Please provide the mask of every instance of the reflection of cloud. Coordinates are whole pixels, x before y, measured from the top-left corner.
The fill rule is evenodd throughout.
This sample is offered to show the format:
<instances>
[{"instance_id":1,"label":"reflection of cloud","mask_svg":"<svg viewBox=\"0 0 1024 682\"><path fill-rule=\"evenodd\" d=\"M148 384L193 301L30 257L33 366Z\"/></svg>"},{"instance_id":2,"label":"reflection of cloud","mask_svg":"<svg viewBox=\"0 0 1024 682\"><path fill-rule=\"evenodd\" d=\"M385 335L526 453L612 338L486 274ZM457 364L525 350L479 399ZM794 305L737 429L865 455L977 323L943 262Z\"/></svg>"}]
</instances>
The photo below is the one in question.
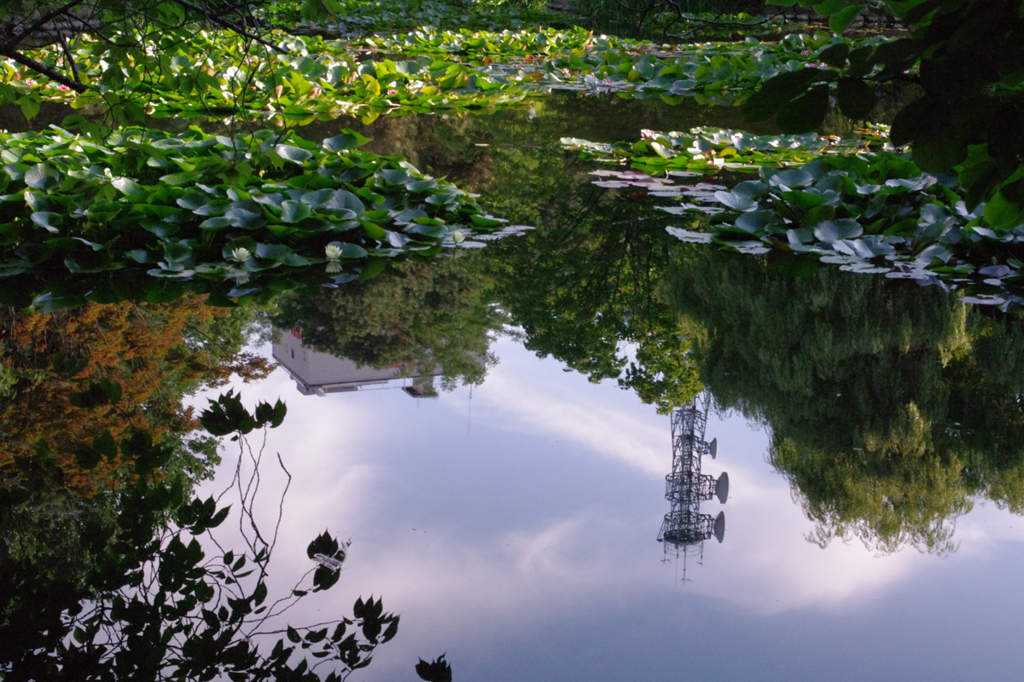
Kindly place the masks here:
<instances>
[{"instance_id":1,"label":"reflection of cloud","mask_svg":"<svg viewBox=\"0 0 1024 682\"><path fill-rule=\"evenodd\" d=\"M611 381L597 387L578 374L562 374L555 360L541 361L521 355L508 359L503 354L498 370L492 373L474 398L493 410L501 409L503 421L515 417L508 428L548 433L555 437L572 441L650 474L664 475L664 452L670 439L667 429L668 419L655 414L654 408L642 406L637 411L635 395L619 390ZM538 381L535 370L540 361L545 371L544 381ZM588 394L604 394L599 402L583 398Z\"/></svg>"},{"instance_id":2,"label":"reflection of cloud","mask_svg":"<svg viewBox=\"0 0 1024 682\"><path fill-rule=\"evenodd\" d=\"M841 613L873 599L898 596L942 567L948 571L1005 542L1024 540L1024 521L982 504L957 524L961 551L943 560L911 550L876 558L858 542L834 542L824 550L804 540L812 525L791 498L788 483L764 462L767 433L750 430L742 417L709 421L707 433L721 442L719 459L704 462L705 473L730 472L730 499L724 507L713 501L703 510L714 515L724 509L729 523L724 544L707 542L702 565L688 564L688 584L676 584L676 565L660 563L661 549L654 539L667 505L659 482L672 465L668 421L615 385L595 385L508 343L501 346L502 363L474 394L472 434L465 435L465 392L418 404L398 391L302 398L282 371L258 387L242 387L246 404L285 396L290 410L282 428L271 432L267 453L281 452L295 479L286 509L273 576L276 585L288 585L311 566L304 547L323 528L354 542L339 585L324 595L312 595L294 614L295 623L349 614L356 596L382 595L385 609L402 614L398 639L383 647L363 679L412 679L411 663L449 651L449 660L487 661L535 633L539 637L555 628L595 628L594 647L615 647L623 624L667 631L692 610L721 622L757 622L766 615L806 611ZM472 482L519 487L561 476L566 483L526 497L494 489L494 500L527 500L528 508L497 508ZM519 464L530 467L525 475L489 478L467 466L498 467L521 454L517 435L543 433ZM574 447L574 478L564 475L567 446ZM452 509L475 522L457 528L449 515ZM443 490L444 494L410 497L410 490ZM638 616L636 604L656 605ZM558 656L580 657L580 651L559 651ZM550 655L530 650L523 657Z\"/></svg>"}]
</instances>

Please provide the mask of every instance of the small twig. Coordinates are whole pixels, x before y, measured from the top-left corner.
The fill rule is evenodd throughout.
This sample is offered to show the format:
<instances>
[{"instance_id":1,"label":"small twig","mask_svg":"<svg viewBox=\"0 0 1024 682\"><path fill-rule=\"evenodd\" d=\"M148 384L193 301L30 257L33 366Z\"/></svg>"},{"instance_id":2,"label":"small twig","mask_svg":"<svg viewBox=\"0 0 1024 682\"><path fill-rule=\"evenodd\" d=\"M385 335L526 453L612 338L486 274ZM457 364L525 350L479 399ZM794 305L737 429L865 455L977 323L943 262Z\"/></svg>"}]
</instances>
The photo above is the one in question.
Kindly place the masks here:
<instances>
[{"instance_id":1,"label":"small twig","mask_svg":"<svg viewBox=\"0 0 1024 682\"><path fill-rule=\"evenodd\" d=\"M81 83L76 64L69 46L62 32L59 35L62 49L64 53L75 82Z\"/></svg>"}]
</instances>

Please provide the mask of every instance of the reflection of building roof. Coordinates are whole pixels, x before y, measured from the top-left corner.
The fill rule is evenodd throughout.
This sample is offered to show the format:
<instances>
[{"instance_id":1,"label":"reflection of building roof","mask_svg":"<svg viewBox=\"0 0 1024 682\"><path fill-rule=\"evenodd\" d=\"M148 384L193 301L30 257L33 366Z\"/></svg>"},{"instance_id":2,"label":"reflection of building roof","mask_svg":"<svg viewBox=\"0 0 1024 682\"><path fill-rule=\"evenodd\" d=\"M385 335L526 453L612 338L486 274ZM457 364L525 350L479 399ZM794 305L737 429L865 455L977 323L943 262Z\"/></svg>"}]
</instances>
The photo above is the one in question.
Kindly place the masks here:
<instances>
[{"instance_id":1,"label":"reflection of building roof","mask_svg":"<svg viewBox=\"0 0 1024 682\"><path fill-rule=\"evenodd\" d=\"M303 346L301 329L287 331L275 330L278 338L273 345L273 358L287 370L302 394L324 396L329 393L348 392L370 387L388 388L395 380L405 379L407 384L401 389L413 397L433 396L433 378L440 375L440 369L436 374L422 376L412 368L401 365L380 369L359 365L352 360L312 350Z\"/></svg>"}]
</instances>

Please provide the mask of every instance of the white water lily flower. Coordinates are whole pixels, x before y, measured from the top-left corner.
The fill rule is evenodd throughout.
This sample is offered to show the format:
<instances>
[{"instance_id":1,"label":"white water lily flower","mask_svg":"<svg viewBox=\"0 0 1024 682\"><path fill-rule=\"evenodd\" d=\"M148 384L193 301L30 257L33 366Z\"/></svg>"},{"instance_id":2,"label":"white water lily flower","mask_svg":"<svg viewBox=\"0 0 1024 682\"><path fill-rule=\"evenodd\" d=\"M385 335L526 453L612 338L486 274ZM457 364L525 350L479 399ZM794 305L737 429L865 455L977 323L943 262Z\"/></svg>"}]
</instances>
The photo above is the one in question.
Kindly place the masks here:
<instances>
[{"instance_id":1,"label":"white water lily flower","mask_svg":"<svg viewBox=\"0 0 1024 682\"><path fill-rule=\"evenodd\" d=\"M232 259L238 262L245 262L251 256L251 252L247 249L243 247L239 247L232 250Z\"/></svg>"},{"instance_id":2,"label":"white water lily flower","mask_svg":"<svg viewBox=\"0 0 1024 682\"><path fill-rule=\"evenodd\" d=\"M326 246L325 251L327 259L331 261L336 261L340 258L342 254L342 250L340 246L333 244L329 244L331 245Z\"/></svg>"},{"instance_id":3,"label":"white water lily flower","mask_svg":"<svg viewBox=\"0 0 1024 682\"><path fill-rule=\"evenodd\" d=\"M464 234L460 231L453 231L451 234L453 241L457 244L462 243L466 238Z\"/></svg>"}]
</instances>

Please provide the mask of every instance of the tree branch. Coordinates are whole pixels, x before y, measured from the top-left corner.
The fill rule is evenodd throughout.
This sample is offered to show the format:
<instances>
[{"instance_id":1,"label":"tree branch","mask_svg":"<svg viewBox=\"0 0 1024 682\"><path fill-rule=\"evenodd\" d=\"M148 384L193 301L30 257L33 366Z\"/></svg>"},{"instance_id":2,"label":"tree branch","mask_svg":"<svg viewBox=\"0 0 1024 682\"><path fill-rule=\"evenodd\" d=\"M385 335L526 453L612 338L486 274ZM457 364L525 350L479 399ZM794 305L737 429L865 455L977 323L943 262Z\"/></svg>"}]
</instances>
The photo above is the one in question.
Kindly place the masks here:
<instances>
[{"instance_id":1,"label":"tree branch","mask_svg":"<svg viewBox=\"0 0 1024 682\"><path fill-rule=\"evenodd\" d=\"M30 26L22 31L11 40L6 41L6 47L12 48L19 44L28 36L50 21L59 16L66 13L72 8L82 3L85 0L72 0L71 2L45 15Z\"/></svg>"},{"instance_id":2,"label":"tree branch","mask_svg":"<svg viewBox=\"0 0 1024 682\"><path fill-rule=\"evenodd\" d=\"M11 47L8 44L0 45L0 54L13 60L47 77L51 80L63 85L79 93L84 93L90 89L83 84L71 79L54 69L24 55Z\"/></svg>"},{"instance_id":3,"label":"tree branch","mask_svg":"<svg viewBox=\"0 0 1024 682\"><path fill-rule=\"evenodd\" d=\"M181 6L204 15L208 20L221 25L241 35L251 39L281 54L288 54L286 51L264 40L260 37L250 32L243 27L230 20L220 16L212 15L199 6L194 5L186 0L172 0Z\"/></svg>"},{"instance_id":4,"label":"tree branch","mask_svg":"<svg viewBox=\"0 0 1024 682\"><path fill-rule=\"evenodd\" d=\"M74 81L78 83L81 83L77 67L70 49L66 40L62 33L59 35L62 49L64 53Z\"/></svg>"}]
</instances>

